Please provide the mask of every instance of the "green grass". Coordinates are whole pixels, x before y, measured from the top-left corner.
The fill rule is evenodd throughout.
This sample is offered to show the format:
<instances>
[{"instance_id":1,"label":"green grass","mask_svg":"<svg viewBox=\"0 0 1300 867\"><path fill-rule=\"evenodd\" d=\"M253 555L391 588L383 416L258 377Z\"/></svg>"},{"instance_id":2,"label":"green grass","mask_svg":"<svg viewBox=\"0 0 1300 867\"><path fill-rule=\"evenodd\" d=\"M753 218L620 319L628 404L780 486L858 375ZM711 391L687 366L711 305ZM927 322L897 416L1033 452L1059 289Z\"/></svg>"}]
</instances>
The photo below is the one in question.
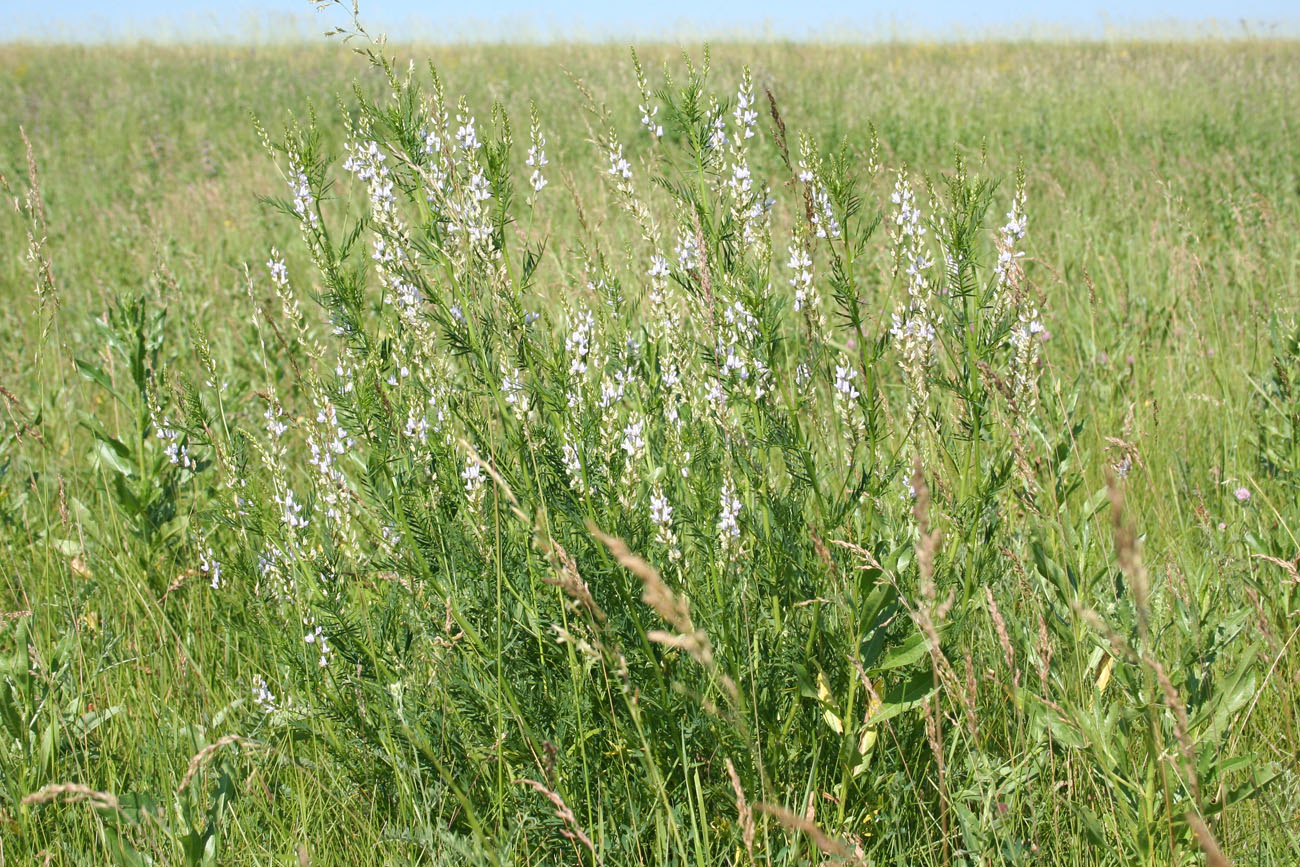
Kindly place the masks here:
<instances>
[{"instance_id":1,"label":"green grass","mask_svg":"<svg viewBox=\"0 0 1300 867\"><path fill-rule=\"evenodd\" d=\"M467 255L420 191L397 193L425 302L410 320L382 300L365 187L340 168L349 119L416 159L410 114L380 70L339 47L0 47L0 170L18 203L0 218L0 863L567 863L798 864L824 857L879 863L1204 864L1209 837L1237 864L1289 865L1300 842L1298 611L1300 437L1298 44L1243 43L881 46L716 45L699 95L689 71L704 49L643 48L646 71L668 134L656 145L640 127L634 62L619 46L398 48L428 95L427 59L475 115L494 208L510 178L516 198L492 218L500 261ZM921 380L902 372L889 318L906 299L905 276L892 274L892 187L905 165L926 216L980 228L947 244L977 265L932 298L942 349ZM730 108L748 63L760 111L747 162L776 202L758 241L741 239L721 166L692 140L713 92ZM765 90L778 104L794 162L805 132L847 239L810 239L801 184L783 162ZM1023 163L1028 217L1023 280L1006 316L994 310L990 266ZM718 418L707 396L719 333L770 369L771 395L734 395ZM333 435L317 418L327 397L345 430L343 520L331 520L307 440ZM286 152L268 157L250 113L307 166L329 238L301 229L285 194ZM787 244L809 240L824 321L793 311ZM666 291L682 330L662 340L646 270L657 251L674 266ZM579 383L565 341L580 309L591 309L600 356ZM1032 305L1047 329L1039 366L1018 366L1007 336ZM526 157L531 102L546 136L548 185L531 208ZM644 599L647 566L612 554L595 531L610 533L658 570L680 606ZM25 796L62 782L107 793L90 802L23 803ZM620 193L607 171L610 129L624 146L636 193ZM449 421L420 445L404 434L408 419L441 405ZM708 268L679 268L673 247L681 231L704 242ZM168 461L158 428L174 428L197 464L193 472ZM740 536L719 533L719 499L735 487ZM755 316L755 336L730 330L723 312L738 301ZM286 487L311 517L301 532L281 524ZM621 398L601 407L599 375L631 377ZM857 369L858 400L834 397L839 365ZM281 250L291 281L279 294L263 263ZM754 812L751 854L728 763ZM466 492L471 449L496 473ZM581 485L564 469L570 436L590 477ZM660 493L675 509L667 535L649 517ZM646 444L625 460L625 428L640 419ZM331 649L326 667L303 637L319 626ZM285 437L267 436L267 406L284 408ZM656 380L673 360L685 376L676 393ZM39 172L39 207L31 189L22 126ZM918 463L928 510L905 494ZM495 99L511 120L512 145L492 122ZM1038 383L1036 402L1012 387L1017 371ZM682 429L664 420L665 401L681 398ZM270 712L254 700L260 677L277 698ZM532 412L508 401L517 375ZM930 395L917 417L908 408L923 381ZM333 371L342 360L354 370L351 391ZM882 171L868 170L873 129Z\"/></svg>"}]
</instances>

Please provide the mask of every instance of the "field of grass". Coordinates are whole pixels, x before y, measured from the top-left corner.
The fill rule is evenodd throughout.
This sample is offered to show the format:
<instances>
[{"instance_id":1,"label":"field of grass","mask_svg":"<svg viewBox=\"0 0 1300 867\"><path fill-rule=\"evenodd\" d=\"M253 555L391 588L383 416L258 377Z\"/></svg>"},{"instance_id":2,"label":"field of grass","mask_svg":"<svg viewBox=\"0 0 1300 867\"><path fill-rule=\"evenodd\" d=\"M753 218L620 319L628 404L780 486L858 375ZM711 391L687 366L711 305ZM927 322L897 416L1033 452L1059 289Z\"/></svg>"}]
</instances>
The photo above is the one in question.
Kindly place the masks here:
<instances>
[{"instance_id":1,"label":"field of grass","mask_svg":"<svg viewBox=\"0 0 1300 867\"><path fill-rule=\"evenodd\" d=\"M0 837L0 864L1295 864L1300 856L1300 382L1300 43L1245 41L1172 44L746 45L641 48L638 64L623 46L386 47L392 68L338 46L0 46Z\"/></svg>"}]
</instances>

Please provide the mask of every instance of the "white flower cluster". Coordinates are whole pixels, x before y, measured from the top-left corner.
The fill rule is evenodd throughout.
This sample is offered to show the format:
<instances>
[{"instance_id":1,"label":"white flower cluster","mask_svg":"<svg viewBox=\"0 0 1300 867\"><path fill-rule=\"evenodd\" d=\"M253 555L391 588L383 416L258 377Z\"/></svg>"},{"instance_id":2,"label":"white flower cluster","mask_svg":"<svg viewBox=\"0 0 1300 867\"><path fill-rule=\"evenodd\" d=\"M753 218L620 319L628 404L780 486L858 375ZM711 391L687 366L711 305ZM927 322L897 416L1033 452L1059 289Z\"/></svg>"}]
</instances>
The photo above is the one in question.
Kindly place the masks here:
<instances>
[{"instance_id":1,"label":"white flower cluster","mask_svg":"<svg viewBox=\"0 0 1300 867\"><path fill-rule=\"evenodd\" d=\"M841 227L834 213L828 190L819 184L813 188L812 199L813 210L811 220L817 237L836 239L841 236Z\"/></svg>"},{"instance_id":2,"label":"white flower cluster","mask_svg":"<svg viewBox=\"0 0 1300 867\"><path fill-rule=\"evenodd\" d=\"M748 140L756 135L757 114L750 71L746 66L737 94L736 108L733 113L735 124L735 134L731 151L731 176L728 182L733 201L733 212L739 217L742 227L742 240L748 249L759 244L764 235L763 231L768 213L774 201L766 190L756 192L747 154ZM762 255L766 255L767 249L765 245L757 251Z\"/></svg>"},{"instance_id":3,"label":"white flower cluster","mask_svg":"<svg viewBox=\"0 0 1300 867\"><path fill-rule=\"evenodd\" d=\"M1026 195L1023 174L1018 180L1006 224L1002 226L997 242L998 262L995 268L995 294L991 305L997 319L1013 308L1017 316L1011 327L1008 341L1012 349L1011 364L1013 396L1023 417L1033 412L1038 400L1038 371L1042 340L1046 335L1037 307L1028 298L1022 287L1024 272L1020 261L1025 253L1016 249L1016 243L1024 238L1027 230Z\"/></svg>"},{"instance_id":4,"label":"white flower cluster","mask_svg":"<svg viewBox=\"0 0 1300 867\"><path fill-rule=\"evenodd\" d=\"M655 118L659 109L658 105L648 109L645 104L640 104L637 109L642 113L641 124L648 130L652 137L656 139L661 138L664 134L664 130L662 126L656 122Z\"/></svg>"},{"instance_id":5,"label":"white flower cluster","mask_svg":"<svg viewBox=\"0 0 1300 867\"><path fill-rule=\"evenodd\" d=\"M718 369L721 382L734 387L745 387L752 395L754 400L760 400L770 392L770 371L759 351L759 338L758 321L739 299L722 308L715 350L719 360ZM715 402L720 404L726 399L720 388L714 395Z\"/></svg>"},{"instance_id":6,"label":"white flower cluster","mask_svg":"<svg viewBox=\"0 0 1300 867\"><path fill-rule=\"evenodd\" d=\"M932 263L925 254L924 241L926 230L906 171L900 171L890 200L898 207L893 219L893 234L895 246L895 274L901 266L906 276L908 299L893 315L891 333L899 349L901 370L909 389L908 420L909 426L920 416L929 400L928 372L934 357L934 345L937 335L935 319L930 306L930 290L926 272Z\"/></svg>"},{"instance_id":7,"label":"white flower cluster","mask_svg":"<svg viewBox=\"0 0 1300 867\"><path fill-rule=\"evenodd\" d=\"M286 489L283 495L276 494L273 498L277 505L281 506L281 523L293 530L305 530L310 521L303 516L303 505L295 500L295 495L293 489Z\"/></svg>"},{"instance_id":8,"label":"white flower cluster","mask_svg":"<svg viewBox=\"0 0 1300 867\"><path fill-rule=\"evenodd\" d=\"M865 422L858 401L861 395L856 383L860 371L848 360L836 364L833 386L833 401L842 425L854 434L855 439L860 438L865 432Z\"/></svg>"},{"instance_id":9,"label":"white flower cluster","mask_svg":"<svg viewBox=\"0 0 1300 867\"><path fill-rule=\"evenodd\" d=\"M459 124L455 137L456 143L461 150L469 152L476 151L481 147L481 143L478 139L475 128L476 121L472 116L464 117L458 115L457 119Z\"/></svg>"},{"instance_id":10,"label":"white flower cluster","mask_svg":"<svg viewBox=\"0 0 1300 867\"><path fill-rule=\"evenodd\" d=\"M549 164L545 153L546 139L541 130L538 117L534 106L532 113L530 128L530 147L524 164L533 169L530 179L530 183L535 193L539 192L549 183L543 174L542 169Z\"/></svg>"},{"instance_id":11,"label":"white flower cluster","mask_svg":"<svg viewBox=\"0 0 1300 867\"><path fill-rule=\"evenodd\" d=\"M407 225L400 213L394 189L394 175L382 146L370 136L364 124L353 132L352 140L345 145L349 155L342 166L366 186L370 213L372 259L386 305L394 302L400 318L402 339L394 342L394 361L402 380L425 365L432 336L429 324L423 313L423 294L410 275L416 256ZM308 435L313 464L319 471L320 498L330 519L343 522L335 529L344 533L351 532L346 506L350 499L345 479L333 460L352 445L345 432L338 426L335 410L327 397L319 395L316 400L318 411L318 430ZM427 129L422 149L437 164L442 158L443 129L436 125ZM389 386L397 386L397 377L389 376ZM353 387L350 378L345 384L345 393Z\"/></svg>"},{"instance_id":12,"label":"white flower cluster","mask_svg":"<svg viewBox=\"0 0 1300 867\"><path fill-rule=\"evenodd\" d=\"M471 514L480 514L486 494L485 482L487 481L488 475L481 462L473 453L467 456L465 466L461 473L460 477L464 483L464 490L470 506Z\"/></svg>"},{"instance_id":13,"label":"white flower cluster","mask_svg":"<svg viewBox=\"0 0 1300 867\"><path fill-rule=\"evenodd\" d=\"M677 256L679 266L685 270L693 270L698 267L699 259L698 241L694 232L687 229L679 229L675 251Z\"/></svg>"},{"instance_id":14,"label":"white flower cluster","mask_svg":"<svg viewBox=\"0 0 1300 867\"><path fill-rule=\"evenodd\" d=\"M647 129L652 138L657 140L664 135L664 128L656 122L659 106L650 106L653 101L648 82L638 57L633 52L633 59L640 99L638 110L641 114L640 125Z\"/></svg>"},{"instance_id":15,"label":"white flower cluster","mask_svg":"<svg viewBox=\"0 0 1300 867\"><path fill-rule=\"evenodd\" d=\"M258 573L263 582L259 592L268 587L275 597L283 601L291 598L294 585L291 570L286 567L296 559L275 544L269 544L258 556Z\"/></svg>"},{"instance_id":16,"label":"white flower cluster","mask_svg":"<svg viewBox=\"0 0 1300 867\"><path fill-rule=\"evenodd\" d=\"M661 485L655 484L651 490L650 503L650 519L656 530L656 541L667 549L670 561L677 562L681 556L678 540L673 528L673 508L663 490Z\"/></svg>"},{"instance_id":17,"label":"white flower cluster","mask_svg":"<svg viewBox=\"0 0 1300 867\"><path fill-rule=\"evenodd\" d=\"M214 556L213 550L209 545L199 551L199 571L209 577L209 587L214 590L220 589L221 583L222 565Z\"/></svg>"},{"instance_id":18,"label":"white flower cluster","mask_svg":"<svg viewBox=\"0 0 1300 867\"><path fill-rule=\"evenodd\" d=\"M435 90L435 112L427 129L424 149L429 152L433 163L429 169L426 195L429 201L441 210L451 236L464 242L457 254L463 260L486 251L493 236L492 214L484 203L494 198L490 183L477 152L483 147L476 128L476 121L462 98L457 110L454 132L438 86ZM545 159L542 142L534 142L538 150L531 155L535 163Z\"/></svg>"},{"instance_id":19,"label":"white flower cluster","mask_svg":"<svg viewBox=\"0 0 1300 867\"><path fill-rule=\"evenodd\" d=\"M651 257L651 266L647 273L652 279L658 277L668 277L670 273L670 269L667 259L662 256L656 254Z\"/></svg>"},{"instance_id":20,"label":"white flower cluster","mask_svg":"<svg viewBox=\"0 0 1300 867\"><path fill-rule=\"evenodd\" d=\"M393 282L393 287L396 293L396 298L400 307L408 316L413 314L418 310L422 297L420 290L415 286L400 278L396 278Z\"/></svg>"},{"instance_id":21,"label":"white flower cluster","mask_svg":"<svg viewBox=\"0 0 1300 867\"><path fill-rule=\"evenodd\" d=\"M449 151L452 138L450 131L450 117L445 105L440 82L435 82L434 95L432 102L432 116L427 126L423 128L421 153L429 159L425 172L426 190L426 199L431 203L438 201L446 192L446 185L451 168Z\"/></svg>"},{"instance_id":22,"label":"white flower cluster","mask_svg":"<svg viewBox=\"0 0 1300 867\"><path fill-rule=\"evenodd\" d=\"M368 193L372 209L390 212L396 208L393 182L386 164L386 155L381 152L377 141L369 140L363 143L347 142L345 148L349 154L343 164L343 168L368 185Z\"/></svg>"},{"instance_id":23,"label":"white flower cluster","mask_svg":"<svg viewBox=\"0 0 1300 867\"><path fill-rule=\"evenodd\" d=\"M582 310L576 316L572 329L566 338L565 345L566 351L571 355L570 373L579 376L587 374L589 358L596 347L594 342L595 328L594 317L590 310Z\"/></svg>"},{"instance_id":24,"label":"white flower cluster","mask_svg":"<svg viewBox=\"0 0 1300 867\"><path fill-rule=\"evenodd\" d=\"M719 152L727 145L728 139L726 128L726 120L720 105L716 97L711 95L709 114L712 119L710 123L710 133L706 145L709 150Z\"/></svg>"},{"instance_id":25,"label":"white flower cluster","mask_svg":"<svg viewBox=\"0 0 1300 867\"><path fill-rule=\"evenodd\" d=\"M577 446L573 441L571 436L567 436L562 448L562 461L566 472L573 488L579 494L587 493L587 488L583 473L583 466L579 455Z\"/></svg>"},{"instance_id":26,"label":"white flower cluster","mask_svg":"<svg viewBox=\"0 0 1300 867\"><path fill-rule=\"evenodd\" d=\"M823 181L820 167L821 163L815 152L813 142L808 137L801 137L798 179L807 186L811 205L810 219L815 237L823 239L838 239L841 235L841 226L835 215L829 192Z\"/></svg>"},{"instance_id":27,"label":"white flower cluster","mask_svg":"<svg viewBox=\"0 0 1300 867\"><path fill-rule=\"evenodd\" d=\"M486 477L482 465L476 460L468 457L465 468L461 473L461 477L465 484L465 491L472 496L482 487Z\"/></svg>"},{"instance_id":28,"label":"white flower cluster","mask_svg":"<svg viewBox=\"0 0 1300 867\"><path fill-rule=\"evenodd\" d=\"M341 507L346 503L348 496L347 478L337 464L337 458L344 456L356 443L340 424L334 404L326 397L321 397L316 420L316 428L309 432L307 440L311 455L308 462L318 471L318 496L324 504L327 517L333 520L345 519L345 514Z\"/></svg>"},{"instance_id":29,"label":"white flower cluster","mask_svg":"<svg viewBox=\"0 0 1300 867\"><path fill-rule=\"evenodd\" d=\"M1025 186L1021 181L1016 188L1011 208L1007 215L1008 222L1001 228L996 244L998 260L994 270L995 276L994 294L990 302L992 316L998 321L1017 304L1023 272L1020 262L1025 253L1016 249L1016 243L1026 235L1027 219L1025 212Z\"/></svg>"},{"instance_id":30,"label":"white flower cluster","mask_svg":"<svg viewBox=\"0 0 1300 867\"><path fill-rule=\"evenodd\" d=\"M837 399L850 400L856 400L861 396L854 383L858 373L857 369L850 365L837 364L835 373L834 388Z\"/></svg>"},{"instance_id":31,"label":"white flower cluster","mask_svg":"<svg viewBox=\"0 0 1300 867\"><path fill-rule=\"evenodd\" d=\"M632 175L630 163L624 158L622 145L615 142L610 145L608 153L609 166L608 173L616 177L619 177L625 180L631 180Z\"/></svg>"},{"instance_id":32,"label":"white flower cluster","mask_svg":"<svg viewBox=\"0 0 1300 867\"><path fill-rule=\"evenodd\" d=\"M673 509L660 486L656 485L652 491L651 500L651 520L658 527L664 527L671 528Z\"/></svg>"},{"instance_id":33,"label":"white flower cluster","mask_svg":"<svg viewBox=\"0 0 1300 867\"><path fill-rule=\"evenodd\" d=\"M623 400L628 386L635 381L634 375L623 368L613 370L612 375L608 374L602 377L600 385L600 394L597 404L598 408L604 410Z\"/></svg>"},{"instance_id":34,"label":"white flower cluster","mask_svg":"<svg viewBox=\"0 0 1300 867\"><path fill-rule=\"evenodd\" d=\"M272 693L263 677L259 674L254 676L254 682L253 699L258 708L264 713L273 713L276 709L276 696Z\"/></svg>"},{"instance_id":35,"label":"white flower cluster","mask_svg":"<svg viewBox=\"0 0 1300 867\"><path fill-rule=\"evenodd\" d=\"M728 474L724 479L720 494L719 515L717 527L719 535L724 547L728 546L740 538L740 529L738 520L742 505L737 493L734 481Z\"/></svg>"},{"instance_id":36,"label":"white flower cluster","mask_svg":"<svg viewBox=\"0 0 1300 867\"><path fill-rule=\"evenodd\" d=\"M272 280L276 285L282 287L287 286L288 282L288 275L287 268L282 258L279 257L277 252L273 249L271 258L266 263Z\"/></svg>"},{"instance_id":37,"label":"white flower cluster","mask_svg":"<svg viewBox=\"0 0 1300 867\"><path fill-rule=\"evenodd\" d=\"M159 420L155 411L153 422L156 437L166 444L163 450L170 463L192 471L197 469L197 464L188 451L187 445L182 441L182 432L172 427L168 418L164 416Z\"/></svg>"},{"instance_id":38,"label":"white flower cluster","mask_svg":"<svg viewBox=\"0 0 1300 867\"><path fill-rule=\"evenodd\" d=\"M1013 392L1020 412L1024 415L1031 414L1038 400L1038 368L1041 351L1041 342L1046 330L1038 317L1038 309L1032 304L1024 303L1019 311L1016 323L1012 326L1009 339L1012 349Z\"/></svg>"},{"instance_id":39,"label":"white flower cluster","mask_svg":"<svg viewBox=\"0 0 1300 867\"><path fill-rule=\"evenodd\" d=\"M315 209L315 198L311 188L309 179L296 156L291 155L288 172L288 183L293 200L293 208L305 227L315 227L319 222L319 216Z\"/></svg>"},{"instance_id":40,"label":"white flower cluster","mask_svg":"<svg viewBox=\"0 0 1300 867\"><path fill-rule=\"evenodd\" d=\"M629 463L644 456L646 443L644 436L644 419L631 419L623 429L621 447L626 454Z\"/></svg>"},{"instance_id":41,"label":"white flower cluster","mask_svg":"<svg viewBox=\"0 0 1300 867\"><path fill-rule=\"evenodd\" d=\"M756 109L751 77L748 67L746 69L737 96L736 108L733 113L740 136L745 139L751 138L755 135L758 113Z\"/></svg>"},{"instance_id":42,"label":"white flower cluster","mask_svg":"<svg viewBox=\"0 0 1300 867\"><path fill-rule=\"evenodd\" d=\"M318 666L323 668L328 665L333 651L322 628L305 618L302 623L309 628L304 637L304 642L314 646L318 654ZM272 702L275 696L271 696Z\"/></svg>"},{"instance_id":43,"label":"white flower cluster","mask_svg":"<svg viewBox=\"0 0 1300 867\"><path fill-rule=\"evenodd\" d=\"M489 210L482 204L493 197L489 182L481 167L475 164L460 195L451 197L447 200L449 221L448 230L453 234L463 232L470 243L471 248L480 247L492 237L492 227Z\"/></svg>"},{"instance_id":44,"label":"white flower cluster","mask_svg":"<svg viewBox=\"0 0 1300 867\"><path fill-rule=\"evenodd\" d=\"M429 424L426 414L418 413L413 406L408 411L407 421L403 430L403 435L409 439L414 440L421 444L426 443Z\"/></svg>"},{"instance_id":45,"label":"white flower cluster","mask_svg":"<svg viewBox=\"0 0 1300 867\"><path fill-rule=\"evenodd\" d=\"M733 165L732 174L729 185L736 197L742 200L747 199L751 194L753 183L750 169L746 163L738 161Z\"/></svg>"},{"instance_id":46,"label":"white flower cluster","mask_svg":"<svg viewBox=\"0 0 1300 867\"><path fill-rule=\"evenodd\" d=\"M277 440L287 432L288 428L288 424L284 421L285 413L280 407L278 403L272 403L268 408L264 414L267 432L271 436L273 440Z\"/></svg>"},{"instance_id":47,"label":"white flower cluster","mask_svg":"<svg viewBox=\"0 0 1300 867\"><path fill-rule=\"evenodd\" d=\"M793 308L795 312L801 312L805 310L818 311L820 307L820 299L814 284L813 261L805 245L797 240L788 247L790 256L787 266L793 271L789 282L795 291Z\"/></svg>"},{"instance_id":48,"label":"white flower cluster","mask_svg":"<svg viewBox=\"0 0 1300 867\"><path fill-rule=\"evenodd\" d=\"M508 368L503 361L501 367L502 380L501 391L506 404L518 419L522 420L528 416L530 405L529 396L523 385L522 376L522 371L517 367Z\"/></svg>"}]
</instances>

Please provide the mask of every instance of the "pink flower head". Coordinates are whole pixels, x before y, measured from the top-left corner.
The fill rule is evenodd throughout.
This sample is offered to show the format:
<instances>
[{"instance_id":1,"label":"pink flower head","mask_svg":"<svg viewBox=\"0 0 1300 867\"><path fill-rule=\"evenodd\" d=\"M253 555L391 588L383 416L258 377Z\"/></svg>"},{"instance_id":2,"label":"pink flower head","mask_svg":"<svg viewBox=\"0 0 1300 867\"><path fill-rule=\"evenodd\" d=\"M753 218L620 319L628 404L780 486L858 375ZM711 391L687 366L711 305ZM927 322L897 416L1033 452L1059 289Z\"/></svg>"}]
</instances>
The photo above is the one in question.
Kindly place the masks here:
<instances>
[{"instance_id":1,"label":"pink flower head","mask_svg":"<svg viewBox=\"0 0 1300 867\"><path fill-rule=\"evenodd\" d=\"M1246 503L1251 499L1251 494L1250 490L1244 487L1239 487L1234 491L1234 495L1239 502Z\"/></svg>"}]
</instances>

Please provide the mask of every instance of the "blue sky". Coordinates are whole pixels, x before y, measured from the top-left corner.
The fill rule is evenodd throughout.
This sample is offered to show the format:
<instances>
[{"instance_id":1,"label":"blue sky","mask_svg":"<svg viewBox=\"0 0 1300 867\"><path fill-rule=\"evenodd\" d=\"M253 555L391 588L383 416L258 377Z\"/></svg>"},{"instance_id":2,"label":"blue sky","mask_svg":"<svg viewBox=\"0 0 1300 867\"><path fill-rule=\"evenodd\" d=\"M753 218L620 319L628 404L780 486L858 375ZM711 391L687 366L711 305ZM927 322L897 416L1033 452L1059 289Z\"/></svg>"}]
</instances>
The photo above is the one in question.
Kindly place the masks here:
<instances>
[{"instance_id":1,"label":"blue sky","mask_svg":"<svg viewBox=\"0 0 1300 867\"><path fill-rule=\"evenodd\" d=\"M725 0L709 3L669 0L623 4L606 0L478 0L472 3L437 0L360 0L363 18L376 32L447 41L463 38L639 38L726 34L796 38L952 38L1018 34L1100 36L1117 31L1144 34L1210 31L1234 36L1243 32L1243 19L1253 33L1297 33L1300 9L1295 0L1089 0L1066 6L1011 0L975 4L965 0L911 0L905 3L876 4L838 0L814 3L767 0ZM267 40L292 36L310 38L344 17L337 9L330 13L314 13L306 0L267 0L258 4L234 0L122 0L108 5L100 0L3 0L14 11L0 12L0 39L29 38L94 41L109 38L252 38Z\"/></svg>"}]
</instances>

